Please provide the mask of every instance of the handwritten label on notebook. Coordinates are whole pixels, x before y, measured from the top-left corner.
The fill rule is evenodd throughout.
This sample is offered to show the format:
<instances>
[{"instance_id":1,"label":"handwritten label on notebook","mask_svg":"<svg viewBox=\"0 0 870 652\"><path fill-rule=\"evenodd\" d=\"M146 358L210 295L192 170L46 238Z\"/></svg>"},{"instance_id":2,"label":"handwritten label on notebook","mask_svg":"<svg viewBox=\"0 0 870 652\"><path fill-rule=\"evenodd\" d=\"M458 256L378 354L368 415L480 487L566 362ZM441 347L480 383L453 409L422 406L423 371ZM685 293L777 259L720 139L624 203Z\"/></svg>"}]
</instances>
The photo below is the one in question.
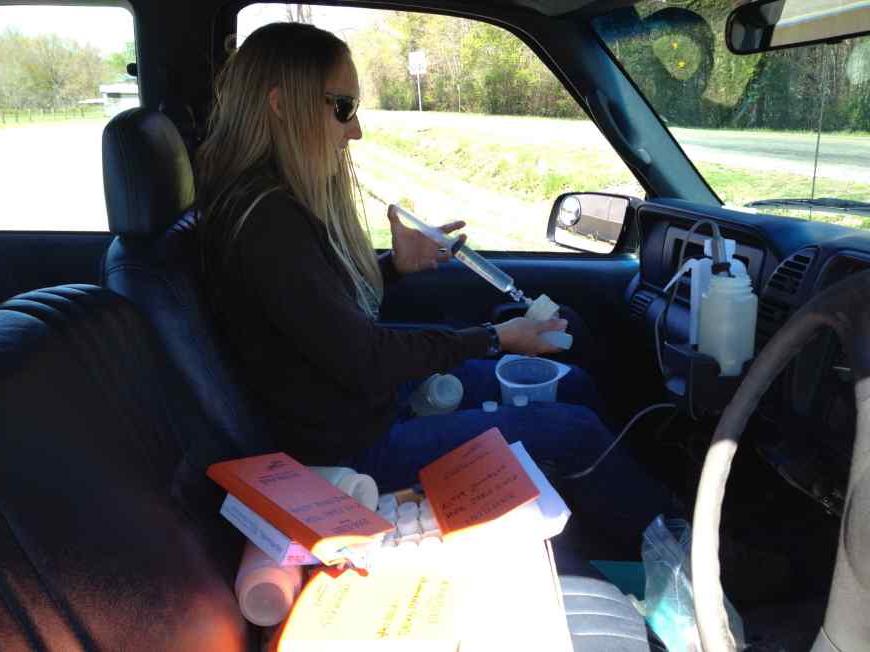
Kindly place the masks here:
<instances>
[{"instance_id":1,"label":"handwritten label on notebook","mask_svg":"<svg viewBox=\"0 0 870 652\"><path fill-rule=\"evenodd\" d=\"M456 652L458 645L456 598L452 581L444 567L434 566L421 557L413 562L380 566L363 576L352 570L336 575L316 573L299 596L274 648L279 652L298 652L336 650L382 649L378 644L389 650L420 649L435 652Z\"/></svg>"},{"instance_id":2,"label":"handwritten label on notebook","mask_svg":"<svg viewBox=\"0 0 870 652\"><path fill-rule=\"evenodd\" d=\"M493 521L513 510L534 500L541 494L518 460L497 428L493 428L467 442L420 470L420 479L442 532L445 535Z\"/></svg>"},{"instance_id":3,"label":"handwritten label on notebook","mask_svg":"<svg viewBox=\"0 0 870 652\"><path fill-rule=\"evenodd\" d=\"M285 535L297 541L326 564L341 559L340 548L368 541L374 536L391 530L393 525L335 487L328 481L284 453L275 453L217 463L209 467L207 473L209 477Z\"/></svg>"}]
</instances>

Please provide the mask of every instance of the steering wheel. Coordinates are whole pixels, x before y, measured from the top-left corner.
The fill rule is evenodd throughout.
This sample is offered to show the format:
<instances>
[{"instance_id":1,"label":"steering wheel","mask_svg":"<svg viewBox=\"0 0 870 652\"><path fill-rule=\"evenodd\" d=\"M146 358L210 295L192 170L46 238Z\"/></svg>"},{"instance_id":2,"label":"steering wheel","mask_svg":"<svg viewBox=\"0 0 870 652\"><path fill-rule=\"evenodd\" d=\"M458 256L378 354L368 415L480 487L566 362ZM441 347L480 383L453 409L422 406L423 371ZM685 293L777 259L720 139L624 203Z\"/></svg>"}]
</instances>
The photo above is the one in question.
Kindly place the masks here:
<instances>
[{"instance_id":1,"label":"steering wheel","mask_svg":"<svg viewBox=\"0 0 870 652\"><path fill-rule=\"evenodd\" d=\"M856 432L839 539L836 563L823 626L816 639L813 652L866 650L870 635L870 475L870 270L851 276L822 291L791 317L759 354L719 421L706 456L696 499L691 556L695 612L704 652L736 651L724 605L718 553L720 520L725 487L738 443L748 420L771 383L820 328L829 327L836 333L849 361L854 379L857 411Z\"/></svg>"}]
</instances>

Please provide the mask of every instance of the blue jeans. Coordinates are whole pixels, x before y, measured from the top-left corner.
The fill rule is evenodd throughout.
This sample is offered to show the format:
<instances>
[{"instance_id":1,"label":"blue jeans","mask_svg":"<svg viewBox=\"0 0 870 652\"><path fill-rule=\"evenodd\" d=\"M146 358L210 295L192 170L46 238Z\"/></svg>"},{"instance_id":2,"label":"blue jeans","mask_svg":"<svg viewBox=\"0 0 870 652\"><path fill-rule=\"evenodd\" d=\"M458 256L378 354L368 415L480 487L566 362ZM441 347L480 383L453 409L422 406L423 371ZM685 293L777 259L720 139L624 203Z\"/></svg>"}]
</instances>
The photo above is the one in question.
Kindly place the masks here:
<instances>
[{"instance_id":1,"label":"blue jeans","mask_svg":"<svg viewBox=\"0 0 870 652\"><path fill-rule=\"evenodd\" d=\"M626 451L623 443L617 446L592 474L562 487L557 478L584 469L592 464L613 441L613 435L591 408L601 405L594 384L586 373L576 367L559 382L558 403L536 403L520 408L499 405L497 413L484 413L480 407L481 401L500 399L493 361L472 360L452 372L463 381L464 395L459 410L451 414L412 418L407 408L407 398L417 383L403 387L399 394L401 417L384 437L370 448L343 462L347 465L375 478L382 493L416 485L420 468L491 427L498 427L508 442L522 441L529 453L569 502L576 516L588 523L593 520L596 532L603 528L613 541L629 544L633 549L639 546L642 529L658 514L678 511L668 491L652 479Z\"/></svg>"}]
</instances>

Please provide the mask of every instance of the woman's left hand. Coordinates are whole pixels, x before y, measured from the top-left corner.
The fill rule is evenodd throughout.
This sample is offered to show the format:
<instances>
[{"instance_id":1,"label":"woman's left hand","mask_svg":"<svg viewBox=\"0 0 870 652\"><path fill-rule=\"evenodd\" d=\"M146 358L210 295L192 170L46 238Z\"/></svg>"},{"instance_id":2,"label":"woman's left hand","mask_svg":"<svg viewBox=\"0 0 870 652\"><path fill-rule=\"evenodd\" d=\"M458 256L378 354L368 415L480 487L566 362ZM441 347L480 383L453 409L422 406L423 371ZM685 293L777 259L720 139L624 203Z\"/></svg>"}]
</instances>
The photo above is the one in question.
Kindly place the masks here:
<instances>
[{"instance_id":1,"label":"woman's left hand","mask_svg":"<svg viewBox=\"0 0 870 652\"><path fill-rule=\"evenodd\" d=\"M387 211L392 237L393 264L401 275L437 268L439 262L444 262L450 259L450 252L445 250L438 244L415 229L405 226L400 220L392 206ZM448 234L465 227L465 221L455 221L440 227L441 232ZM460 240L464 242L466 236L460 235Z\"/></svg>"}]
</instances>

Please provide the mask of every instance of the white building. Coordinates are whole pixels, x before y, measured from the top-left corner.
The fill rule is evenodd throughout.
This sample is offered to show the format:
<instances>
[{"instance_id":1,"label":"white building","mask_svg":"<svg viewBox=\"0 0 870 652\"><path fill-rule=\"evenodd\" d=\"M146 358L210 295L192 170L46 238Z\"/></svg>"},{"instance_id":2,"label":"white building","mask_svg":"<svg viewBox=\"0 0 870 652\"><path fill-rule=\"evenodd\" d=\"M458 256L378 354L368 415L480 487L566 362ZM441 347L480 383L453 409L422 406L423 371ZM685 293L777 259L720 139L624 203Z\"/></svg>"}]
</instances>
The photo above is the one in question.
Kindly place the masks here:
<instances>
[{"instance_id":1,"label":"white building","mask_svg":"<svg viewBox=\"0 0 870 652\"><path fill-rule=\"evenodd\" d=\"M105 115L111 117L124 110L140 106L138 84L134 81L99 85L99 89L104 110Z\"/></svg>"}]
</instances>

